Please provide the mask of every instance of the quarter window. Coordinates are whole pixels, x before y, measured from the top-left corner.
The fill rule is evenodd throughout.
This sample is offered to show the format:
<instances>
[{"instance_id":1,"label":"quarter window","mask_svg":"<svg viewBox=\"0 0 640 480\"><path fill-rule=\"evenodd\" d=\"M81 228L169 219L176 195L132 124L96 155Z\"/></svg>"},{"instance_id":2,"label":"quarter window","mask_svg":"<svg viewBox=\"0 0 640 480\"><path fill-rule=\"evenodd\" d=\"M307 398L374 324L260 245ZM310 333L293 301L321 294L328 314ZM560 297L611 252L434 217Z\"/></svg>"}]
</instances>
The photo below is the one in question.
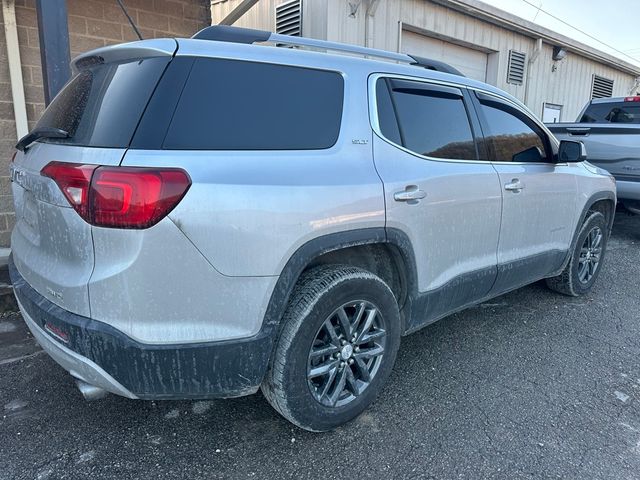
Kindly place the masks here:
<instances>
[{"instance_id":1,"label":"quarter window","mask_svg":"<svg viewBox=\"0 0 640 480\"><path fill-rule=\"evenodd\" d=\"M235 150L291 150L326 149L334 145L338 138L341 122L344 91L344 84L341 73L282 65L233 60L197 58L192 68L165 138L162 148L169 149Z\"/></svg>"},{"instance_id":2,"label":"quarter window","mask_svg":"<svg viewBox=\"0 0 640 480\"><path fill-rule=\"evenodd\" d=\"M395 142L416 153L424 156L447 159L476 160L478 157L475 143L461 91L455 88L427 84L420 82L390 79L379 79L377 87L379 124L382 134L388 139ZM391 91L390 96L384 87L385 83ZM392 117L394 111L397 121Z\"/></svg>"},{"instance_id":3,"label":"quarter window","mask_svg":"<svg viewBox=\"0 0 640 480\"><path fill-rule=\"evenodd\" d=\"M534 123L509 107L498 102L486 101L481 101L481 109L484 119L485 136L493 151L490 159L500 162L550 162L543 134Z\"/></svg>"}]
</instances>

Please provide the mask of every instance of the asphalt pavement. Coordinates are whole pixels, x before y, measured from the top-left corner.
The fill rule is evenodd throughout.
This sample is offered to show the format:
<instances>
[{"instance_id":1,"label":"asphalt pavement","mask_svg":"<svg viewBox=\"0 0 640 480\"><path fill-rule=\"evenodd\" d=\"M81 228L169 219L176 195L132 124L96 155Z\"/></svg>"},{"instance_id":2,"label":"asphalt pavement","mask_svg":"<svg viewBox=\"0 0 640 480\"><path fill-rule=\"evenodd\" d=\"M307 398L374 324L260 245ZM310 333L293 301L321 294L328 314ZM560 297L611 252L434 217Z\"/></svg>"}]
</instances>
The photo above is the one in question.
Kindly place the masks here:
<instances>
[{"instance_id":1,"label":"asphalt pavement","mask_svg":"<svg viewBox=\"0 0 640 480\"><path fill-rule=\"evenodd\" d=\"M355 421L331 433L314 434L298 430L275 413L260 394L235 400L145 402L111 396L89 404L82 399L71 377L40 351L27 333L18 313L4 312L0 319L0 479L84 479L315 478L352 480L362 478L507 479L532 478L593 479L640 479L640 219L619 211L604 267L593 291L583 298L570 298L548 291L542 283L534 284L441 321L403 339L396 367L389 383L377 402Z\"/></svg>"}]
</instances>

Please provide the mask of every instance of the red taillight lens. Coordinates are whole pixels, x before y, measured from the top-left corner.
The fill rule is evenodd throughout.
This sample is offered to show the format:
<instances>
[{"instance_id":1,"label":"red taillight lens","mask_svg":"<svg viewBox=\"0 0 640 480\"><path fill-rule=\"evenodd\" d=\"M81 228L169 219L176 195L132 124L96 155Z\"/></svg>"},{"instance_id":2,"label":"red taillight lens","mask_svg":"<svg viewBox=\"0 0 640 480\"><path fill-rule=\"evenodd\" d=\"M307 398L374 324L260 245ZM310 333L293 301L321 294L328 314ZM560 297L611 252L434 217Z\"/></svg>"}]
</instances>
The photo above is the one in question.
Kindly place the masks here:
<instances>
[{"instance_id":1,"label":"red taillight lens","mask_svg":"<svg viewBox=\"0 0 640 480\"><path fill-rule=\"evenodd\" d=\"M629 96L631 97L627 97L623 100L626 102L640 102L640 96Z\"/></svg>"},{"instance_id":2,"label":"red taillight lens","mask_svg":"<svg viewBox=\"0 0 640 480\"><path fill-rule=\"evenodd\" d=\"M155 169L120 167L101 167L96 170L91 183L91 206L94 224L106 227L127 228L146 228L153 225L165 216L178 204L190 186L191 182L188 176L183 170L175 169Z\"/></svg>"},{"instance_id":3,"label":"red taillight lens","mask_svg":"<svg viewBox=\"0 0 640 480\"><path fill-rule=\"evenodd\" d=\"M191 184L190 178L184 170L171 168L115 167L93 166L52 162L42 170L42 174L54 179L76 211L90 224L103 227L140 229L150 227L166 216L179 202L188 190Z\"/></svg>"},{"instance_id":4,"label":"red taillight lens","mask_svg":"<svg viewBox=\"0 0 640 480\"><path fill-rule=\"evenodd\" d=\"M90 223L89 208L89 190L92 175L97 166L93 165L70 164L59 162L51 162L42 169L41 174L53 179L57 184L71 205L79 214L84 219Z\"/></svg>"}]
</instances>

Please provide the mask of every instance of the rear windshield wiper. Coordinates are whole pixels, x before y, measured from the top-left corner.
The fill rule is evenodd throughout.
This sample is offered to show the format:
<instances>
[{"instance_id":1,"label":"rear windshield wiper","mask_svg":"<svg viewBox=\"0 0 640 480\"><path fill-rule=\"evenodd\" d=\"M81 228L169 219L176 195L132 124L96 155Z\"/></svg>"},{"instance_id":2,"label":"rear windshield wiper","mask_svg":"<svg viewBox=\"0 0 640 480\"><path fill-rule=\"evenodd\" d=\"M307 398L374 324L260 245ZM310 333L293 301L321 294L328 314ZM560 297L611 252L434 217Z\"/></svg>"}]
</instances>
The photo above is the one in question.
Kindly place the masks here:
<instances>
[{"instance_id":1,"label":"rear windshield wiper","mask_svg":"<svg viewBox=\"0 0 640 480\"><path fill-rule=\"evenodd\" d=\"M26 148L31 144L41 138L69 138L70 136L68 132L64 130L56 128L50 127L41 127L35 129L20 139L16 145L16 148L21 151L25 151Z\"/></svg>"}]
</instances>

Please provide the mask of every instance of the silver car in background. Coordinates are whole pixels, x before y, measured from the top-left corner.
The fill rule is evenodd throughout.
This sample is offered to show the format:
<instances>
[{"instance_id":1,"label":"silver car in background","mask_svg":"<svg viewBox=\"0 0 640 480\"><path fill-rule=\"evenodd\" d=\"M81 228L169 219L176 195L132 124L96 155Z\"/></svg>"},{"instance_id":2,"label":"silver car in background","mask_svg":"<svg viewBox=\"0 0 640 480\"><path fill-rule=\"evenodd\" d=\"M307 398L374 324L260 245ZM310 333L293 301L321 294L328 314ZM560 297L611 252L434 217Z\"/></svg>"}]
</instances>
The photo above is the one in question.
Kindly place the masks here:
<instances>
[{"instance_id":1,"label":"silver car in background","mask_svg":"<svg viewBox=\"0 0 640 480\"><path fill-rule=\"evenodd\" d=\"M11 276L24 319L43 348L75 378L87 399L109 392L133 399L233 398L262 390L269 402L287 419L307 430L327 431L354 418L371 403L391 372L402 336L464 308L543 278L556 291L575 296L590 291L601 268L616 205L615 183L609 175L586 162L582 144L558 141L520 102L490 85L467 79L445 65L406 55L229 27L209 27L190 39L150 40L97 49L73 60L74 76L47 109L33 131L20 141L12 170L17 222L12 238ZM349 56L250 44L264 41L349 52Z\"/></svg>"}]
</instances>

